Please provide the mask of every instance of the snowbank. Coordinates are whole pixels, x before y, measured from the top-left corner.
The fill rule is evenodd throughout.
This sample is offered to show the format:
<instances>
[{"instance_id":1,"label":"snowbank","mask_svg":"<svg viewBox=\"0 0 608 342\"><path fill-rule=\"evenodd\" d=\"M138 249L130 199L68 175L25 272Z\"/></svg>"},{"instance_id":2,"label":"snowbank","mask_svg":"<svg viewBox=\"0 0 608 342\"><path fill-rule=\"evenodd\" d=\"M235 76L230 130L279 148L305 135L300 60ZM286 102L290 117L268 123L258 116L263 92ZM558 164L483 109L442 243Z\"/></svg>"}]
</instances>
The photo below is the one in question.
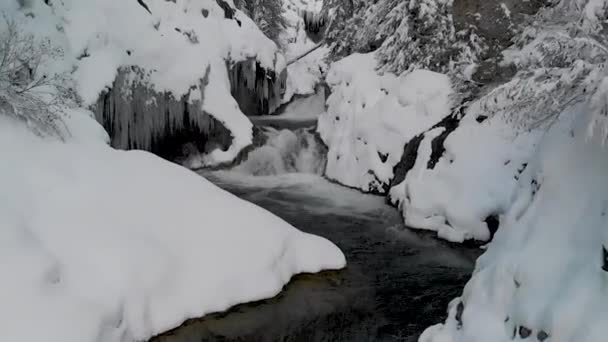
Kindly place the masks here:
<instances>
[{"instance_id":1,"label":"snowbank","mask_svg":"<svg viewBox=\"0 0 608 342\"><path fill-rule=\"evenodd\" d=\"M0 341L110 342L144 340L178 325L187 319L226 309L236 304L275 296L293 274L345 267L345 257L333 244L321 238L300 232L273 215L218 188L200 176L145 152L112 150L103 141L107 136L99 126L81 113L73 112L67 123L75 134L67 143L37 137L7 117L0 115L0 252L0 273L4 274L0 292Z\"/></svg>"},{"instance_id":2,"label":"snowbank","mask_svg":"<svg viewBox=\"0 0 608 342\"><path fill-rule=\"evenodd\" d=\"M27 1L22 9L17 1L5 1L0 6L0 10L23 23L23 28L41 38L49 38L53 45L62 49L63 57L50 69L57 72L66 71L74 80L76 89L85 107L94 103L107 87L111 87L120 69L135 66L146 71L144 80L139 80L158 93L169 93L177 100L187 95L190 102L200 100L203 111L211 114L233 133L232 147L227 151L216 151L213 156L218 162L230 160L244 147L250 144L252 139L251 124L239 109L231 95L226 64L255 58L260 65L279 74L285 67L285 60L278 52L276 45L264 36L250 19L238 11L234 11L229 7L223 8L214 0L186 1L143 1L144 6L135 1L109 0L66 0L49 3ZM202 79L206 80L206 87L197 89Z\"/></svg>"},{"instance_id":3,"label":"snowbank","mask_svg":"<svg viewBox=\"0 0 608 342\"><path fill-rule=\"evenodd\" d=\"M436 231L440 238L456 242L472 239L488 241L496 227L489 227L487 220L500 220L500 216L509 210L517 193L519 176L526 168L541 135L540 131L518 132L505 122L501 116L495 116L480 123L476 112L472 111L460 120L458 127L448 135L443 144L444 151L438 155L432 156L440 146L432 146L435 139L446 130L442 127L433 129L424 134L417 151L415 165L407 173L404 180L392 187L389 194L391 200L402 211L405 223L409 227Z\"/></svg>"},{"instance_id":4,"label":"snowbank","mask_svg":"<svg viewBox=\"0 0 608 342\"><path fill-rule=\"evenodd\" d=\"M400 161L404 144L418 134L426 130L450 113L450 96L453 92L448 76L424 70L417 70L399 77L389 73L381 76L375 72L376 62L374 54L354 54L332 65L327 77L328 84L332 89L332 94L328 100L328 111L320 116L318 123L318 131L329 148L326 176L345 185L358 188L364 191L384 193L393 175L393 167Z\"/></svg>"},{"instance_id":5,"label":"snowbank","mask_svg":"<svg viewBox=\"0 0 608 342\"><path fill-rule=\"evenodd\" d=\"M595 342L605 341L608 334L608 310L606 310L608 277L608 262L601 249L608 244L606 221L608 185L605 178L608 165L607 147L598 143L604 136L588 138L589 108L584 106L568 109L543 140L533 161L520 178L518 194L511 210L504 218L505 222L487 251L478 261L475 273L464 290L463 296L452 303L448 322L429 328L420 339L421 342L497 342L517 340L560 341Z\"/></svg>"}]
</instances>

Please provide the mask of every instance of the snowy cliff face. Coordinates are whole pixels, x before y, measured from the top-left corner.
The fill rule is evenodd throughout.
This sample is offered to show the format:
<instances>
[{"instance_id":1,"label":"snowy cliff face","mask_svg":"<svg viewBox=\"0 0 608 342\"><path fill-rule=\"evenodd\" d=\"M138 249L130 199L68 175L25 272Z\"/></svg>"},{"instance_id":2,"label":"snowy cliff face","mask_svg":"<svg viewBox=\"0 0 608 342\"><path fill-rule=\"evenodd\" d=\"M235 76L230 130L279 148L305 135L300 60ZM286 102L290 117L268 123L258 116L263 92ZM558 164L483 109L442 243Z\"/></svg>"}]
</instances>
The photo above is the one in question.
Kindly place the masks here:
<instances>
[{"instance_id":1,"label":"snowy cliff face","mask_svg":"<svg viewBox=\"0 0 608 342\"><path fill-rule=\"evenodd\" d=\"M217 151L206 160L212 163L230 160L243 148L251 143L251 125L232 96L229 72L226 64L235 65L241 62L255 60L258 67L248 70L251 74L244 77L257 79L260 72L277 75L275 84L284 84L279 79L285 68L285 61L278 51L276 45L262 34L252 21L225 1L204 0L196 1L127 1L111 0L102 2L88 0L84 1L34 2L21 7L16 1L2 5L4 10L19 16L25 27L40 37L48 37L65 52L61 65L75 81L75 87L85 106L94 105L104 92L117 93L125 99L124 107L116 108L125 118L113 121L113 127L108 127L116 146L145 148L151 146L151 141L159 137L158 131L176 132L174 121L179 126L184 121L180 110L160 111L153 105L142 106L135 102L127 103L132 94L132 83L136 82L141 89L146 88L149 103L162 107L161 98L168 94L178 101L185 98L182 107L197 106L190 114L208 113L232 134L232 143L229 149ZM272 108L280 97L280 88L264 84L254 90L260 101L270 103L264 108ZM160 113L163 118L151 118L156 123L142 126L151 130L146 132L141 129L127 139L122 133L115 137L112 133L129 131L135 125L134 118L148 115L156 117ZM206 132L209 127L209 118L190 118L197 131ZM115 90L117 76L125 78L124 87ZM133 67L142 72L118 75ZM258 87L258 81L252 86Z\"/></svg>"}]
</instances>

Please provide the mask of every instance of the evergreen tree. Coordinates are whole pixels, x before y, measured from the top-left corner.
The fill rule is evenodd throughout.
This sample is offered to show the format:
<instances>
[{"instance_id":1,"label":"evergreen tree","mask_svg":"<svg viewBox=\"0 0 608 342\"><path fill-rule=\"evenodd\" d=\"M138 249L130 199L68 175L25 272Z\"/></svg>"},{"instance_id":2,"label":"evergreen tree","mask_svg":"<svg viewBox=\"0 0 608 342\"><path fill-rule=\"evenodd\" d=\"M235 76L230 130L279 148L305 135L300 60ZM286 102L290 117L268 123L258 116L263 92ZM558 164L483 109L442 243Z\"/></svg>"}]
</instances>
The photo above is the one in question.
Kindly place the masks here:
<instances>
[{"instance_id":1,"label":"evergreen tree","mask_svg":"<svg viewBox=\"0 0 608 342\"><path fill-rule=\"evenodd\" d=\"M376 50L380 70L400 73L412 67L421 67L439 71L444 71L463 60L470 62L483 52L484 46L472 32L456 33L451 13L452 9L452 1L448 0L328 0L324 5L324 11L329 24L326 38L332 49L333 58L339 58L355 52L367 53Z\"/></svg>"}]
</instances>

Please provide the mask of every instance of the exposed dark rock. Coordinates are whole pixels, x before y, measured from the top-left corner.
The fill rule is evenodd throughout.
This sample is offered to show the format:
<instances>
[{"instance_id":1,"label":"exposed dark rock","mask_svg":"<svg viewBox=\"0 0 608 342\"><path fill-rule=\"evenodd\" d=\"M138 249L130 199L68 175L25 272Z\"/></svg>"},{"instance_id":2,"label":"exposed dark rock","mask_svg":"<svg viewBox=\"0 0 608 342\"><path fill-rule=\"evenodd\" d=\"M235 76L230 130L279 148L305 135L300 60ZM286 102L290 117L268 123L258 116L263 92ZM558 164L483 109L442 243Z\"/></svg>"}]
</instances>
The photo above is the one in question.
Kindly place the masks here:
<instances>
[{"instance_id":1,"label":"exposed dark rock","mask_svg":"<svg viewBox=\"0 0 608 342\"><path fill-rule=\"evenodd\" d=\"M516 74L517 70L515 66L511 64L503 65L498 57L492 57L480 62L472 76L472 80L480 84L499 84L509 81Z\"/></svg>"},{"instance_id":2,"label":"exposed dark rock","mask_svg":"<svg viewBox=\"0 0 608 342\"><path fill-rule=\"evenodd\" d=\"M223 9L225 18L230 20L234 19L234 16L236 12L236 10L229 5L226 1L222 0L216 0L217 4Z\"/></svg>"},{"instance_id":3,"label":"exposed dark rock","mask_svg":"<svg viewBox=\"0 0 608 342\"><path fill-rule=\"evenodd\" d=\"M399 163L393 168L394 176L391 182L391 187L399 184L404 181L408 172L414 167L418 154L418 148L424 137L424 134L420 134L409 141L404 147L404 151L401 159Z\"/></svg>"},{"instance_id":4,"label":"exposed dark rock","mask_svg":"<svg viewBox=\"0 0 608 342\"><path fill-rule=\"evenodd\" d=\"M524 326L520 326L519 329L519 335L522 339L526 339L527 338L531 335L532 331L532 330Z\"/></svg>"},{"instance_id":5,"label":"exposed dark rock","mask_svg":"<svg viewBox=\"0 0 608 342\"><path fill-rule=\"evenodd\" d=\"M455 0L453 4L453 17L455 29L459 31L472 30L486 43L487 49L473 76L473 80L481 84L496 83L503 83L511 79L516 74L516 68L512 65L503 65L499 62L502 60L501 52L512 44L512 39L521 27L530 17L538 12L541 8L550 4L551 0L532 0L528 1L514 0Z\"/></svg>"},{"instance_id":6,"label":"exposed dark rock","mask_svg":"<svg viewBox=\"0 0 608 342\"><path fill-rule=\"evenodd\" d=\"M404 146L404 150L400 162L396 164L393 170L394 176L390 184L390 188L402 182L405 178L407 174L414 166L417 158L419 146L425 136L426 132L425 132L414 137ZM445 150L443 144L448 135L456 129L460 120L459 116L450 114L428 130L427 131L437 128L442 127L446 128L445 131L432 142L432 150L431 157L427 165L428 169L433 169L439 159Z\"/></svg>"},{"instance_id":7,"label":"exposed dark rock","mask_svg":"<svg viewBox=\"0 0 608 342\"><path fill-rule=\"evenodd\" d=\"M528 165L528 163L523 163L519 169L517 171L518 174L522 174L524 172Z\"/></svg>"},{"instance_id":8,"label":"exposed dark rock","mask_svg":"<svg viewBox=\"0 0 608 342\"><path fill-rule=\"evenodd\" d=\"M485 219L485 223L486 223L490 233L490 239L491 241L498 230L500 225L500 220L498 215L494 214L489 216Z\"/></svg>"},{"instance_id":9,"label":"exposed dark rock","mask_svg":"<svg viewBox=\"0 0 608 342\"><path fill-rule=\"evenodd\" d=\"M271 114L280 107L282 96L285 92L287 75L286 69L277 75L275 71L266 69L259 64L253 57L246 60L235 63L229 67L229 76L231 87L231 93L236 100L242 112L249 116L263 115L267 115Z\"/></svg>"},{"instance_id":10,"label":"exposed dark rock","mask_svg":"<svg viewBox=\"0 0 608 342\"><path fill-rule=\"evenodd\" d=\"M476 120L479 123L483 123L488 117L485 115L481 115L477 117Z\"/></svg>"},{"instance_id":11,"label":"exposed dark rock","mask_svg":"<svg viewBox=\"0 0 608 342\"><path fill-rule=\"evenodd\" d=\"M436 128L443 127L444 131L431 142L432 150L431 155L427 164L427 168L432 170L441 157L445 151L444 143L447 138L459 125L460 119L455 116L451 115L445 118L433 127Z\"/></svg>"},{"instance_id":12,"label":"exposed dark rock","mask_svg":"<svg viewBox=\"0 0 608 342\"><path fill-rule=\"evenodd\" d=\"M209 10L205 9L202 9L201 11L203 16L206 18L207 18L209 14Z\"/></svg>"},{"instance_id":13,"label":"exposed dark rock","mask_svg":"<svg viewBox=\"0 0 608 342\"><path fill-rule=\"evenodd\" d=\"M464 310L464 303L461 301L460 300L457 306L455 318L457 322L458 326L458 328L461 328L463 326L462 317Z\"/></svg>"},{"instance_id":14,"label":"exposed dark rock","mask_svg":"<svg viewBox=\"0 0 608 342\"><path fill-rule=\"evenodd\" d=\"M388 156L388 154L384 154L380 152L378 152L378 155L382 163L385 163L388 159L389 154Z\"/></svg>"},{"instance_id":15,"label":"exposed dark rock","mask_svg":"<svg viewBox=\"0 0 608 342\"><path fill-rule=\"evenodd\" d=\"M536 179L532 179L531 183L532 195L533 196L535 196L538 191L539 191L541 186Z\"/></svg>"},{"instance_id":16,"label":"exposed dark rock","mask_svg":"<svg viewBox=\"0 0 608 342\"><path fill-rule=\"evenodd\" d=\"M200 81L199 85L191 88L190 92L194 91L201 92L201 100L189 101L189 94L185 94L182 98L178 99L168 93L158 93L145 84L145 71L138 68L121 68L113 84L113 87L101 95L97 103L93 108L97 121L101 123L110 136L112 147L120 149L143 149L154 153L164 158L173 160L182 156L184 144L192 143L199 151L209 151L216 148L226 149L230 146L232 139L230 131L210 115L202 110L203 93L208 81L206 77Z\"/></svg>"},{"instance_id":17,"label":"exposed dark rock","mask_svg":"<svg viewBox=\"0 0 608 342\"><path fill-rule=\"evenodd\" d=\"M490 43L490 55L494 56L503 49L511 44L511 39L514 35L519 24L523 23L527 16L533 15L544 6L548 5L551 2L547 0L532 0L528 1L514 0L454 0L453 7L453 15L454 25L457 31L465 30L472 27L475 28L476 33Z\"/></svg>"},{"instance_id":18,"label":"exposed dark rock","mask_svg":"<svg viewBox=\"0 0 608 342\"><path fill-rule=\"evenodd\" d=\"M603 253L603 265L602 267L603 271L608 272L608 251L605 246L602 247Z\"/></svg>"},{"instance_id":19,"label":"exposed dark rock","mask_svg":"<svg viewBox=\"0 0 608 342\"><path fill-rule=\"evenodd\" d=\"M149 14L153 14L152 13L146 3L145 4L143 0L137 0L137 1Z\"/></svg>"},{"instance_id":20,"label":"exposed dark rock","mask_svg":"<svg viewBox=\"0 0 608 342\"><path fill-rule=\"evenodd\" d=\"M549 337L548 333L542 330L538 332L537 336L537 340L541 342L542 342L548 339Z\"/></svg>"}]
</instances>

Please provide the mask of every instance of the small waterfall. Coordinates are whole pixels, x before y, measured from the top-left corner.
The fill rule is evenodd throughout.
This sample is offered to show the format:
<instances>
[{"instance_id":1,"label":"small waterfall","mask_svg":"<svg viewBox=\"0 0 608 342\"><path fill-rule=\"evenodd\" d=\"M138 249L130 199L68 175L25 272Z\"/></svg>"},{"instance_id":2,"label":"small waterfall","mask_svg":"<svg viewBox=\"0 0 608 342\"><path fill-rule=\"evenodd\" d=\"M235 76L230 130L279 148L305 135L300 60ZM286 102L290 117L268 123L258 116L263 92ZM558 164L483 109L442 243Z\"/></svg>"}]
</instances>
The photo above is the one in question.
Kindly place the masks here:
<instances>
[{"instance_id":1,"label":"small waterfall","mask_svg":"<svg viewBox=\"0 0 608 342\"><path fill-rule=\"evenodd\" d=\"M263 176L276 175L290 173L302 173L322 175L325 169L327 152L326 148L315 134L314 128L300 128L293 131L286 129L279 130L268 127L264 127L264 133L267 138L266 143L250 152L242 163L232 169L234 171L248 175Z\"/></svg>"}]
</instances>

